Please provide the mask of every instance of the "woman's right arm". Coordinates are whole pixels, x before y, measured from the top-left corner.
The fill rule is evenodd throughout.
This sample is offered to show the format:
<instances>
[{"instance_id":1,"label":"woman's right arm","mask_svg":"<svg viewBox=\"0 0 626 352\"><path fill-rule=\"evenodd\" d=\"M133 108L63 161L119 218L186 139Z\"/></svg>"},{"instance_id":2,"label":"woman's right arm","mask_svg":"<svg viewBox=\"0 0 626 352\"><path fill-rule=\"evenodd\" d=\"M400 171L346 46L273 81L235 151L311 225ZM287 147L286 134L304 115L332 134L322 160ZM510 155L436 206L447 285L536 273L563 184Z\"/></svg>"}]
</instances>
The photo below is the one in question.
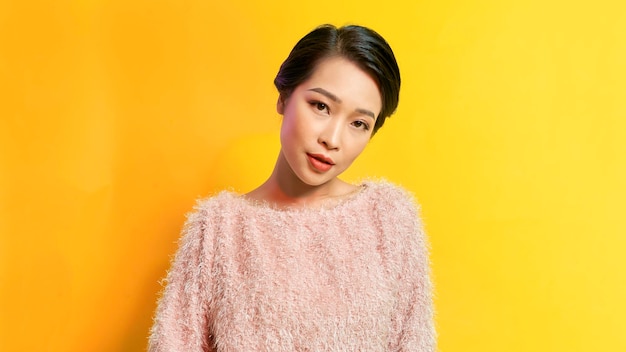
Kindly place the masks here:
<instances>
[{"instance_id":1,"label":"woman's right arm","mask_svg":"<svg viewBox=\"0 0 626 352\"><path fill-rule=\"evenodd\" d=\"M208 227L206 223L210 220L205 211L198 209L188 217L179 243L179 247L166 278L166 286L159 301L150 335L148 348L148 352L189 352L212 351L208 318L211 287L209 277L211 266L212 241L205 236Z\"/></svg>"}]
</instances>

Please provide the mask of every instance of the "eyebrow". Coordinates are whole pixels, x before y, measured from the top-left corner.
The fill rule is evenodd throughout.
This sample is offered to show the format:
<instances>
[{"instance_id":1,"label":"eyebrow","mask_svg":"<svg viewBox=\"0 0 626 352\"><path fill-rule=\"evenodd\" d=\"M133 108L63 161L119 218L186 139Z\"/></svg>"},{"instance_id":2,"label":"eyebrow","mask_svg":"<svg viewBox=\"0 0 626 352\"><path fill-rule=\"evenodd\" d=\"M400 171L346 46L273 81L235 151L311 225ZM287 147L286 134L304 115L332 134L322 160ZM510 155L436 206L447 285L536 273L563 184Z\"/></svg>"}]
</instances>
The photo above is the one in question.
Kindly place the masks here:
<instances>
[{"instance_id":1,"label":"eyebrow","mask_svg":"<svg viewBox=\"0 0 626 352\"><path fill-rule=\"evenodd\" d=\"M337 103L342 103L342 100L338 97L332 93L322 88L316 87L317 88L313 88L309 89L309 91L313 91L323 95L327 97ZM355 111L361 114L369 116L375 120L376 120L376 118L375 114L371 111L367 110L368 109L357 108Z\"/></svg>"}]
</instances>

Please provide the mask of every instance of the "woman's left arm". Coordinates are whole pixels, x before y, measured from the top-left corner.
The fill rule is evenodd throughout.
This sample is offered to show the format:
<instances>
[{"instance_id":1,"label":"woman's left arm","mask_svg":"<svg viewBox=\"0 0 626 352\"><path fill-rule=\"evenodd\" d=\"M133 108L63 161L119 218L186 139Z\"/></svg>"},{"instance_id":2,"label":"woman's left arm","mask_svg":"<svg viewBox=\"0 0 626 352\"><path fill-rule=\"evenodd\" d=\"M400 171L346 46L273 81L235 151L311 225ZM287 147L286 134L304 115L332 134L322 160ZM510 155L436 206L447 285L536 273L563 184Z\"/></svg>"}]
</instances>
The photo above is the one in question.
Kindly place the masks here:
<instances>
[{"instance_id":1,"label":"woman's left arm","mask_svg":"<svg viewBox=\"0 0 626 352\"><path fill-rule=\"evenodd\" d=\"M399 294L400 300L398 320L399 325L398 350L403 351L432 352L436 350L436 333L434 325L434 316L433 299L429 253L429 246L417 208L413 201L410 199L405 202L399 201L396 215L399 215L398 228L400 232L399 254L400 263Z\"/></svg>"}]
</instances>

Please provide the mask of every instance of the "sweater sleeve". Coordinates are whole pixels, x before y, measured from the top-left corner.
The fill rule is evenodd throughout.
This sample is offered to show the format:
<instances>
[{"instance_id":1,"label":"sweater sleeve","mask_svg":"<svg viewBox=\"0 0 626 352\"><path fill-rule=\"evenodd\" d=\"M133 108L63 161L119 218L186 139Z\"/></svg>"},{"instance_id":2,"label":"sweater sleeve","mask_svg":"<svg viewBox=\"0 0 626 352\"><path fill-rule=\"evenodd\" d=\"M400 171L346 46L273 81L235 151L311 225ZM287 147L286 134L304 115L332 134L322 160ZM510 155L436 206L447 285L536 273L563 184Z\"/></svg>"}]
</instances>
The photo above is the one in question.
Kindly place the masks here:
<instances>
[{"instance_id":1,"label":"sweater sleeve","mask_svg":"<svg viewBox=\"0 0 626 352\"><path fill-rule=\"evenodd\" d=\"M209 218L206 212L199 208L194 212L190 214L184 226L178 249L165 280L166 286L159 301L150 335L148 347L148 352L189 352L212 351L209 333L208 310L210 295L209 281L206 274L210 272L211 262L211 242L204 236L207 231Z\"/></svg>"},{"instance_id":2,"label":"sweater sleeve","mask_svg":"<svg viewBox=\"0 0 626 352\"><path fill-rule=\"evenodd\" d=\"M429 245L423 227L416 204L410 195L404 193L395 204L394 216L398 217L397 222L399 238L398 246L399 272L399 300L397 322L397 347L393 350L419 352L434 352L436 348L436 334L434 326L434 313L432 297L432 287L430 275Z\"/></svg>"}]
</instances>

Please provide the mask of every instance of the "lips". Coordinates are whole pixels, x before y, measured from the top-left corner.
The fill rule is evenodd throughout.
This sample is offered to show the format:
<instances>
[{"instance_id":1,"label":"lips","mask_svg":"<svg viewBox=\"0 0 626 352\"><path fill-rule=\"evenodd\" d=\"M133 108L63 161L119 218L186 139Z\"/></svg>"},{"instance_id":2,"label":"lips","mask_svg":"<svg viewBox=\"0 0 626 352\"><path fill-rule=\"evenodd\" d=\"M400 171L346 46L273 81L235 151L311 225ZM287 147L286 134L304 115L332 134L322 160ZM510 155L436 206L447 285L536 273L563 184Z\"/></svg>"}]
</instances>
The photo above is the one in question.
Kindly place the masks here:
<instances>
[{"instance_id":1,"label":"lips","mask_svg":"<svg viewBox=\"0 0 626 352\"><path fill-rule=\"evenodd\" d=\"M330 158L320 154L308 154L307 152L307 156L310 164L317 170L321 172L323 172L327 171L334 165L334 161Z\"/></svg>"}]
</instances>

